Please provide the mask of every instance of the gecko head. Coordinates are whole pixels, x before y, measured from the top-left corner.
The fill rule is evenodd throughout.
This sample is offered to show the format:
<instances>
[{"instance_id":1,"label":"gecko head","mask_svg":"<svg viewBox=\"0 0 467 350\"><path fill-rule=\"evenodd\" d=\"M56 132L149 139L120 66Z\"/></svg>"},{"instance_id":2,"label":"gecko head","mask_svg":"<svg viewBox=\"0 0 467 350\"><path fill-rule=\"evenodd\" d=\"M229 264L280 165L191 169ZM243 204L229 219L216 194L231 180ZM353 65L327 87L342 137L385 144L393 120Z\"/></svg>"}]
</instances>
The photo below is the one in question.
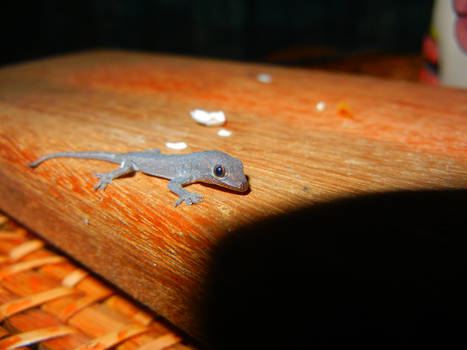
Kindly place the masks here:
<instances>
[{"instance_id":1,"label":"gecko head","mask_svg":"<svg viewBox=\"0 0 467 350\"><path fill-rule=\"evenodd\" d=\"M233 157L232 157L225 153L218 151L203 151L203 164L205 168L203 173L205 175L201 181L207 183L216 185L240 192L244 192L248 190L248 181L244 173L242 161Z\"/></svg>"}]
</instances>

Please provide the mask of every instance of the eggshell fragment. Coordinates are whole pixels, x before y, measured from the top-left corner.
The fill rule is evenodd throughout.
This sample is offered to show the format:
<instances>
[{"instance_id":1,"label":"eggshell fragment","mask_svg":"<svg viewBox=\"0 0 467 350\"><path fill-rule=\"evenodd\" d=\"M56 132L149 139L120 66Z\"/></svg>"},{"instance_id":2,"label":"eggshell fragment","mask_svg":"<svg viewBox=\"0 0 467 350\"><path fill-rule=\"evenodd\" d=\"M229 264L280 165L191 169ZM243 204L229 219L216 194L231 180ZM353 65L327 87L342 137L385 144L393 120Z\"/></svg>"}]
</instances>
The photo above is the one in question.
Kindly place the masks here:
<instances>
[{"instance_id":1,"label":"eggshell fragment","mask_svg":"<svg viewBox=\"0 0 467 350\"><path fill-rule=\"evenodd\" d=\"M208 112L203 110L195 109L197 110L190 111L190 113L193 119L197 122L203 125L208 126L218 126L223 125L226 121L226 119L225 115L223 111L218 111Z\"/></svg>"},{"instance_id":2,"label":"eggshell fragment","mask_svg":"<svg viewBox=\"0 0 467 350\"><path fill-rule=\"evenodd\" d=\"M218 134L218 136L226 137L231 136L232 132L230 130L222 129L220 130L219 130L217 134Z\"/></svg>"},{"instance_id":3,"label":"eggshell fragment","mask_svg":"<svg viewBox=\"0 0 467 350\"><path fill-rule=\"evenodd\" d=\"M323 112L326 107L326 103L323 101L321 101L317 103L316 106L316 110L321 112L322 110Z\"/></svg>"},{"instance_id":4,"label":"eggshell fragment","mask_svg":"<svg viewBox=\"0 0 467 350\"><path fill-rule=\"evenodd\" d=\"M269 74L265 73L260 73L257 75L257 79L259 82L266 83L270 83L272 82L272 78Z\"/></svg>"},{"instance_id":5,"label":"eggshell fragment","mask_svg":"<svg viewBox=\"0 0 467 350\"><path fill-rule=\"evenodd\" d=\"M167 147L171 149L180 150L184 149L188 147L186 143L184 142L166 142L166 147Z\"/></svg>"}]
</instances>

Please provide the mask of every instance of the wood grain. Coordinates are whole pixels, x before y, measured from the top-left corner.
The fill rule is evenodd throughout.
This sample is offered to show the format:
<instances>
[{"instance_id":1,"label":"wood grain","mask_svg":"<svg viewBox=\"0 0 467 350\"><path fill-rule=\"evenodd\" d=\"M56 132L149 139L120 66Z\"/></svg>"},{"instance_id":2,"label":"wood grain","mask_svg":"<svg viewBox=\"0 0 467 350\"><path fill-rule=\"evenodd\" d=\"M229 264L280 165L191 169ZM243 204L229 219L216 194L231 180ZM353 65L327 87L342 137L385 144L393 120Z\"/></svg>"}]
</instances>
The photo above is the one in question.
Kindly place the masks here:
<instances>
[{"instance_id":1,"label":"wood grain","mask_svg":"<svg viewBox=\"0 0 467 350\"><path fill-rule=\"evenodd\" d=\"M199 336L200 332L196 311L203 296L203 283L216 245L235 228L294 208L344 196L399 189L465 188L467 184L467 91L437 88L410 83L276 67L117 51L94 51L2 68L0 74L0 208L37 232L58 247L192 335ZM204 201L198 205L173 207L175 196L167 191L167 181L139 174L117 180L104 192L94 192L94 171L110 171L116 167L105 162L68 159L50 160L32 171L25 164L51 152L96 150L122 152L159 148L166 153L178 153L165 148L167 141L185 141L189 146L186 152L217 149L242 159L252 190L244 195L195 184L188 188L204 195ZM225 111L228 121L225 127L234 133L229 137L217 137L218 128L202 127L191 120L189 111L196 108ZM272 82L268 84L256 80L257 73L271 74ZM325 111L316 111L316 104L322 100L326 105Z\"/></svg>"}]
</instances>

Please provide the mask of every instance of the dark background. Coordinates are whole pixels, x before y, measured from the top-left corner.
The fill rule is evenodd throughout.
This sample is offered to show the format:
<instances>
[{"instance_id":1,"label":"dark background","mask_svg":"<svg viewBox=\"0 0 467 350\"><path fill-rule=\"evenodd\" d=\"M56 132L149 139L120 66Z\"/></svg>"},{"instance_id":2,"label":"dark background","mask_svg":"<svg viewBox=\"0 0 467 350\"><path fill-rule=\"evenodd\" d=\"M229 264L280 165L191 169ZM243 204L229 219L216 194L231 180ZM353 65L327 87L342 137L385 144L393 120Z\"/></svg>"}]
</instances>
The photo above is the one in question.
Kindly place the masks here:
<instances>
[{"instance_id":1,"label":"dark background","mask_svg":"<svg viewBox=\"0 0 467 350\"><path fill-rule=\"evenodd\" d=\"M46 0L26 1L3 1L0 6L1 65L81 50L96 48L117 48L262 62L264 61L296 65L312 65L316 62L338 59L352 54L366 52L397 53L419 53L423 34L429 30L432 2L428 0L398 0L386 1L362 0L191 0L91 0L69 1Z\"/></svg>"}]
</instances>

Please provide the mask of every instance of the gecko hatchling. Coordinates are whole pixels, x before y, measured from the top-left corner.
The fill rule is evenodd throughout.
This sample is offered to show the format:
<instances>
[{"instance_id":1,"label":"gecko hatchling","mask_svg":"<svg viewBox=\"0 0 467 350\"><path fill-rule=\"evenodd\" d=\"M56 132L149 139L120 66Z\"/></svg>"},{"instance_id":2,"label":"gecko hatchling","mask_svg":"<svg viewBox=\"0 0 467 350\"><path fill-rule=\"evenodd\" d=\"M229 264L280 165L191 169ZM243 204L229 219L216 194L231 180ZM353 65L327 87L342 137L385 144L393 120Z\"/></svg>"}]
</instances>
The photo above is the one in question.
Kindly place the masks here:
<instances>
[{"instance_id":1,"label":"gecko hatchling","mask_svg":"<svg viewBox=\"0 0 467 350\"><path fill-rule=\"evenodd\" d=\"M196 182L212 184L240 192L245 192L248 188L248 181L244 173L242 161L222 152L213 150L189 153L190 154L169 155L161 154L158 149L144 151L124 153L102 152L61 152L43 156L34 162L27 164L31 167L36 167L45 160L64 157L101 160L120 164L120 168L107 173L95 173L99 180L94 189L105 189L107 185L112 183L112 180L123 175L139 171L148 175L169 179L168 189L180 197L175 203L175 207L184 201L189 205L202 201L202 195L185 190L183 186Z\"/></svg>"}]
</instances>

